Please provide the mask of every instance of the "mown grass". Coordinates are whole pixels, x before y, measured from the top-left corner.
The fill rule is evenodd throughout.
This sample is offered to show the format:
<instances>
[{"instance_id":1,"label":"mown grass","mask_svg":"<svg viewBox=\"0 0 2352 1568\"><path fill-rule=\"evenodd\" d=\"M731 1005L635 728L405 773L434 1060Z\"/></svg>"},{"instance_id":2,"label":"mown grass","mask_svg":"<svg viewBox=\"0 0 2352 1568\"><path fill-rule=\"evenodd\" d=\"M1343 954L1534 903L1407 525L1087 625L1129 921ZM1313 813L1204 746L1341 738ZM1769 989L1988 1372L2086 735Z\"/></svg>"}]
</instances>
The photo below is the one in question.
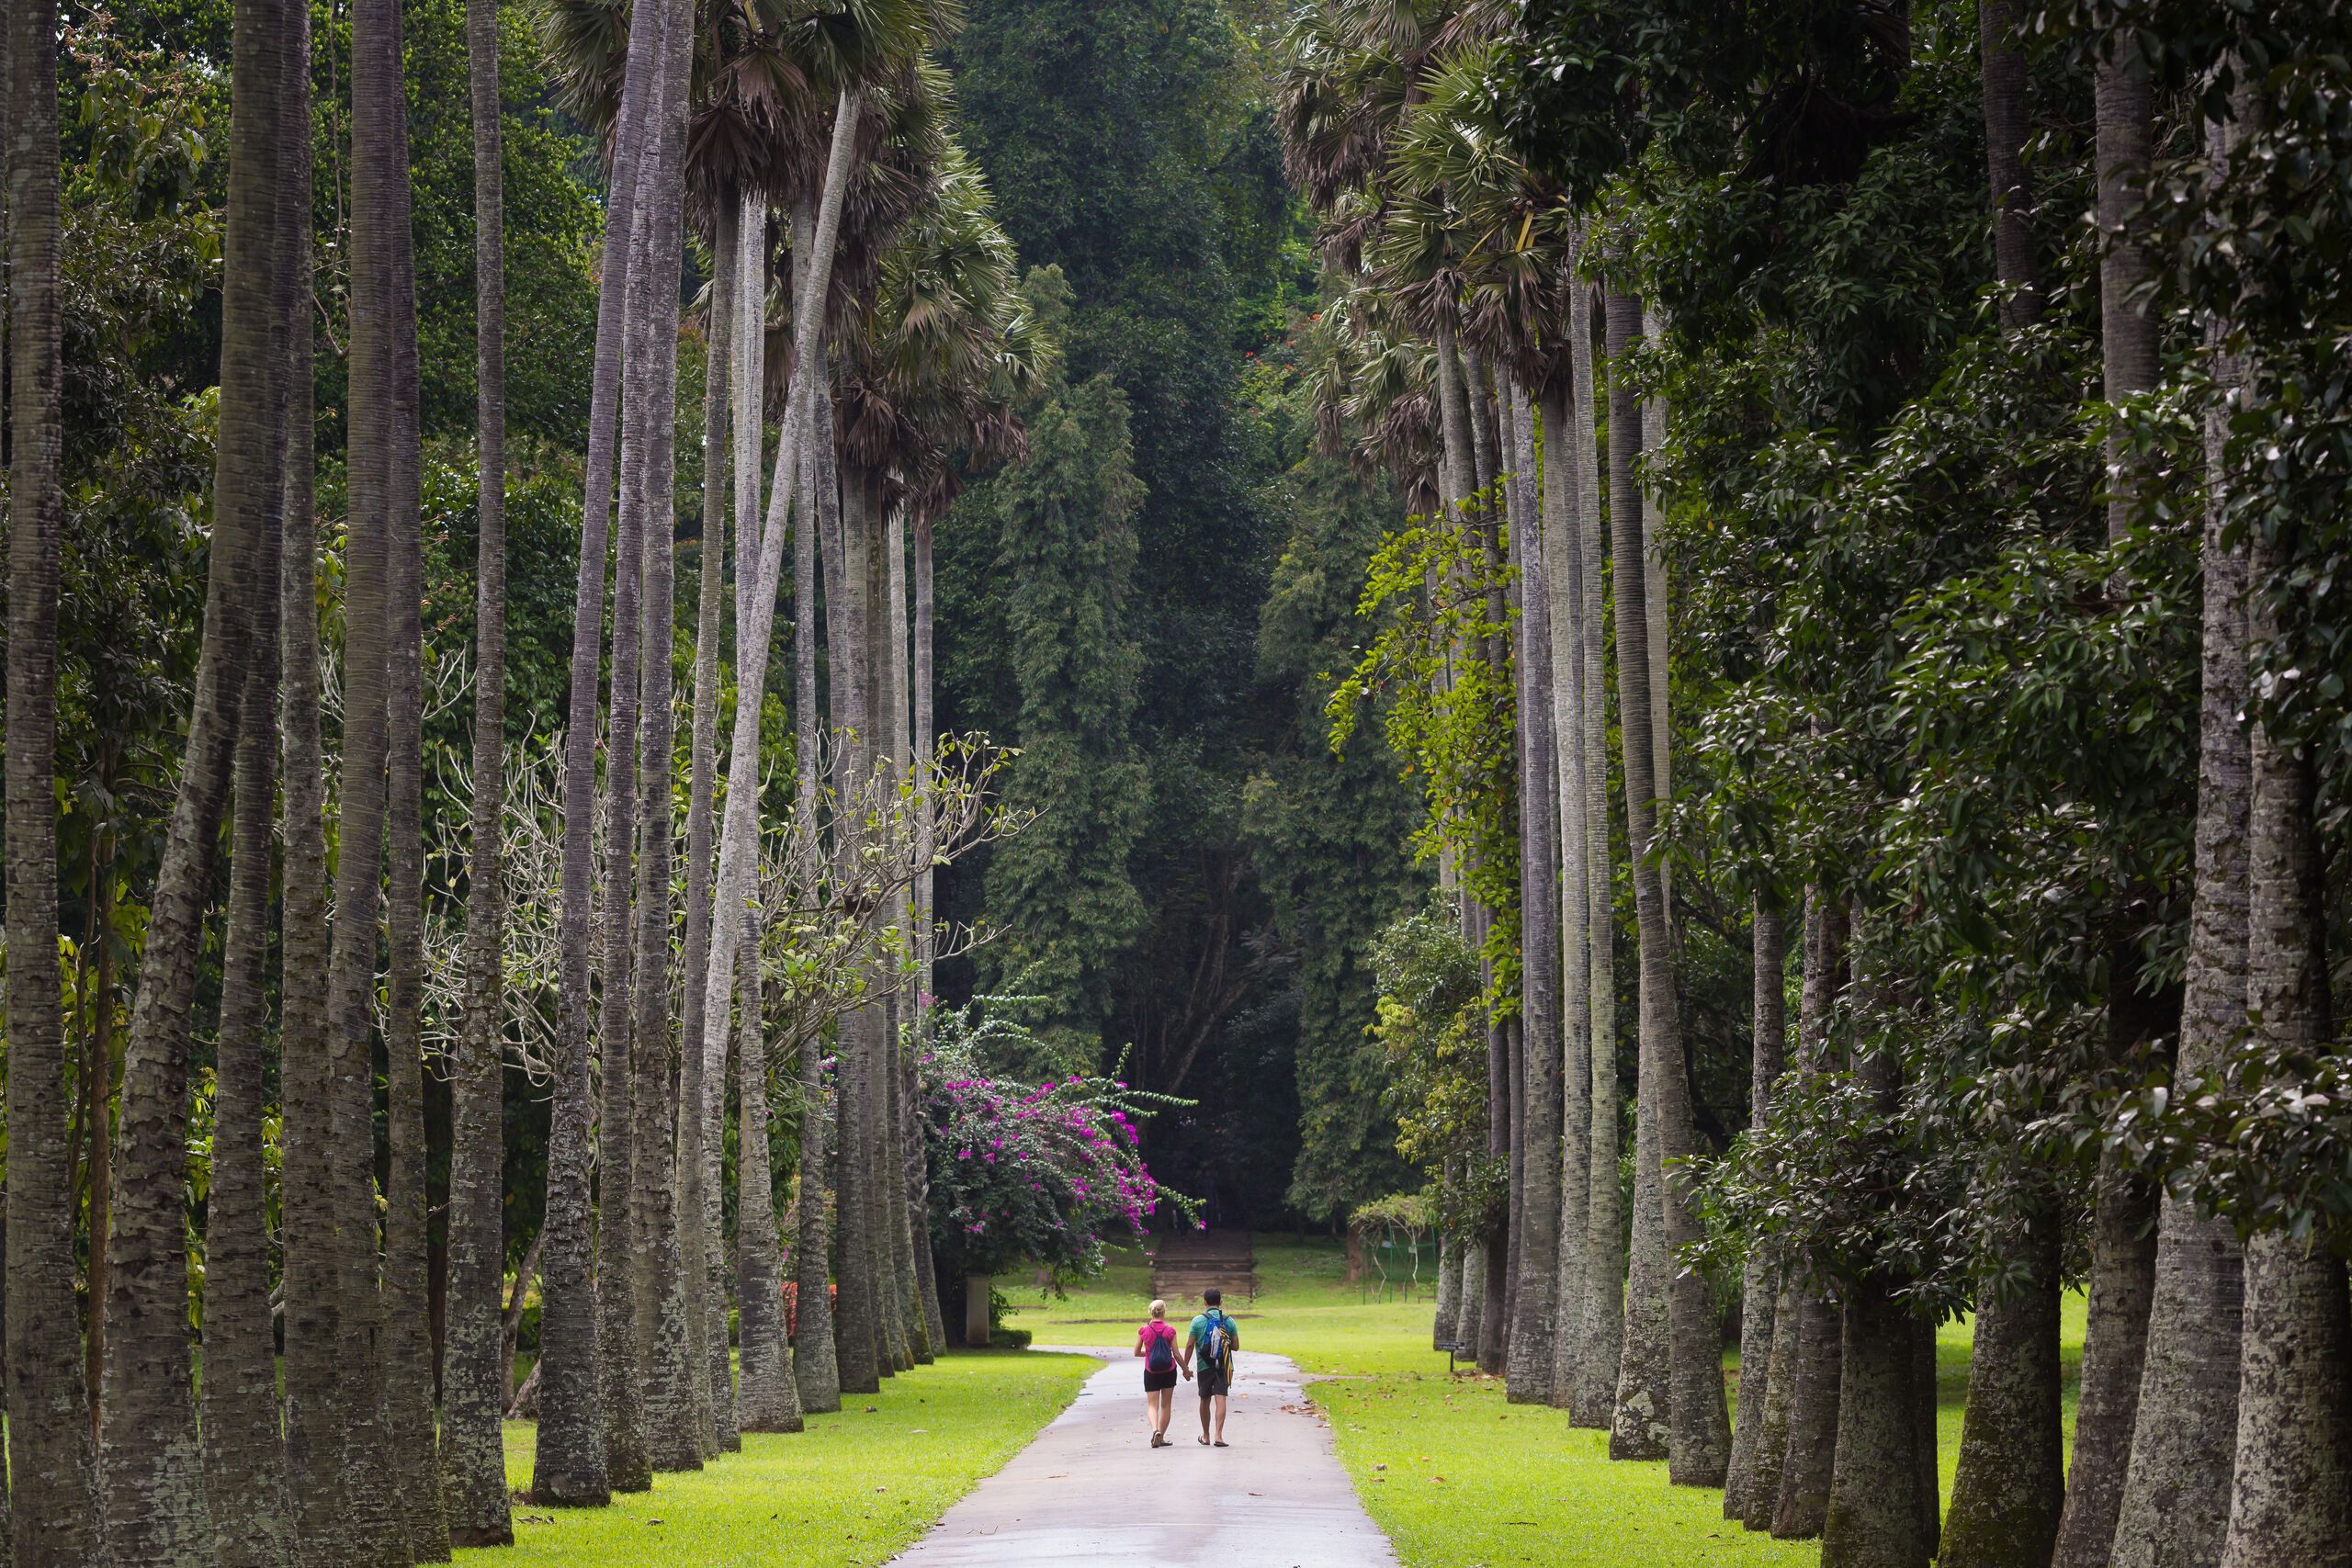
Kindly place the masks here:
<instances>
[{"instance_id":1,"label":"mown grass","mask_svg":"<svg viewBox=\"0 0 2352 1568\"><path fill-rule=\"evenodd\" d=\"M1083 1358L1033 1352L959 1351L885 1382L879 1396L850 1397L841 1414L812 1417L802 1435L748 1435L741 1453L725 1456L698 1473L657 1476L651 1493L622 1496L604 1509L545 1509L514 1504L516 1547L458 1552L458 1563L546 1564L570 1568L873 1568L915 1540L979 1478L998 1469L1068 1404L1097 1363ZM505 1429L508 1483L518 1491L529 1485L536 1428L514 1422Z\"/></svg>"},{"instance_id":2,"label":"mown grass","mask_svg":"<svg viewBox=\"0 0 2352 1568\"><path fill-rule=\"evenodd\" d=\"M1247 1348L1290 1355L1306 1371L1326 1375L1310 1393L1333 1427L1338 1452L1370 1511L1410 1568L1455 1568L1530 1562L1579 1568L1679 1568L1698 1564L1816 1564L1817 1542L1777 1542L1723 1520L1719 1491L1668 1486L1664 1463L1611 1463L1603 1432L1571 1429L1559 1411L1505 1403L1498 1381L1446 1374L1446 1357L1429 1350L1430 1297L1375 1299L1363 1285L1349 1283L1338 1242L1261 1234L1255 1241L1261 1292L1254 1301L1231 1303ZM1116 1255L1106 1277L1058 1302L1023 1294L1017 1321L1045 1343L1123 1344L1149 1300L1149 1269L1138 1248ZM1939 1461L1947 1501L1956 1463L1972 1331L1964 1320L1945 1326L1939 1337ZM2064 1420L2071 1438L2083 1325L2082 1298L2069 1296L2064 1323ZM1736 1397L1739 1357L1725 1357Z\"/></svg>"}]
</instances>

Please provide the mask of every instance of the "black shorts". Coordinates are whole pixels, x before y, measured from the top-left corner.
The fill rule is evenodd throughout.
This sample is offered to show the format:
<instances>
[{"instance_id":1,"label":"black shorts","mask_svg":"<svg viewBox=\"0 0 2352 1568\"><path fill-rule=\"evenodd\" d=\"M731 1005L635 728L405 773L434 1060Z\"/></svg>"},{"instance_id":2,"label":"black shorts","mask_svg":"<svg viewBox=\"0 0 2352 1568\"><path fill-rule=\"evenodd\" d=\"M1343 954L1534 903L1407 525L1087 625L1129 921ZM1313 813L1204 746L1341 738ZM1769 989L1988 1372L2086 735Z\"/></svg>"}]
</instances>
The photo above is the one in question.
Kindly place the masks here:
<instances>
[{"instance_id":1,"label":"black shorts","mask_svg":"<svg viewBox=\"0 0 2352 1568\"><path fill-rule=\"evenodd\" d=\"M1196 1375L1199 1396L1204 1399L1230 1394L1230 1367L1220 1368L1204 1364L1198 1370Z\"/></svg>"},{"instance_id":2,"label":"black shorts","mask_svg":"<svg viewBox=\"0 0 2352 1568\"><path fill-rule=\"evenodd\" d=\"M1144 1374L1144 1388L1147 1393L1173 1389L1178 1380L1179 1374L1177 1370L1172 1367L1166 1371L1157 1372L1147 1370Z\"/></svg>"}]
</instances>

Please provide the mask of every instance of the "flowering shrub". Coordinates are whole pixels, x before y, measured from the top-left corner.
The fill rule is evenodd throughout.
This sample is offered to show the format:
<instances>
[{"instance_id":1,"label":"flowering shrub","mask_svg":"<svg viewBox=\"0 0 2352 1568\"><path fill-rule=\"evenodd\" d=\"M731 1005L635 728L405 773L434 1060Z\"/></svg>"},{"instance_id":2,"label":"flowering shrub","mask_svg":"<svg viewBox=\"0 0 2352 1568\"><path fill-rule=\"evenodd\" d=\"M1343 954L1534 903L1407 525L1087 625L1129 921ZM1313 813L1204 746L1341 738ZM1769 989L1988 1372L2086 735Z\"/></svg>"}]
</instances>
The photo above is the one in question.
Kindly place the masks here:
<instances>
[{"instance_id":1,"label":"flowering shrub","mask_svg":"<svg viewBox=\"0 0 2352 1568\"><path fill-rule=\"evenodd\" d=\"M982 1015L987 998L960 1011L931 1010L931 1037L920 1056L930 1190L930 1224L934 1254L944 1269L970 1274L1000 1274L1026 1260L1069 1275L1091 1276L1103 1268L1101 1231L1114 1224L1138 1238L1161 1201L1170 1201L1188 1216L1196 1205L1158 1184L1142 1162L1136 1122L1157 1106L1187 1103L1132 1089L1125 1082L1073 1073L1035 1086L989 1075L978 1064L980 1052L991 1040L1021 1026Z\"/></svg>"}]
</instances>

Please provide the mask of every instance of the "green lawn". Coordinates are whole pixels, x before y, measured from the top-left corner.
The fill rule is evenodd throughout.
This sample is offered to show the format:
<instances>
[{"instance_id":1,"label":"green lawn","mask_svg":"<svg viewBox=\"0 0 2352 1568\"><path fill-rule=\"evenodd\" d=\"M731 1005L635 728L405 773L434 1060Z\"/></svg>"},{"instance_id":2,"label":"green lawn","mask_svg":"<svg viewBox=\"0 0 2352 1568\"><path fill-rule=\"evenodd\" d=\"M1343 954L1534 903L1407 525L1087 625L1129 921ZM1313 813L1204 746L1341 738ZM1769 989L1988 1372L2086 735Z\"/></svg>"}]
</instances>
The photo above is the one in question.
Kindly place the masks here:
<instances>
[{"instance_id":1,"label":"green lawn","mask_svg":"<svg viewBox=\"0 0 2352 1568\"><path fill-rule=\"evenodd\" d=\"M1571 1429L1556 1410L1506 1404L1498 1382L1468 1376L1448 1380L1445 1357L1428 1351L1430 1300L1367 1300L1363 1287L1348 1283L1339 1243L1263 1234L1255 1240L1261 1292L1254 1302L1230 1302L1248 1348L1278 1351L1329 1379L1313 1385L1313 1398L1331 1421L1339 1450L1369 1508L1411 1568L1452 1568L1526 1562L1611 1568L1677 1568L1689 1563L1815 1564L1817 1543L1776 1542L1723 1521L1718 1491L1669 1487L1663 1463L1610 1463L1604 1433ZM1044 1343L1124 1343L1150 1296L1147 1261L1134 1249L1116 1255L1105 1278L1059 1302L1017 1293L1018 1322ZM1939 1339L1940 1461L1947 1498L1956 1461L1971 1335L1965 1322L1947 1325ZM2084 1303L2070 1296L2064 1320L2065 1419L2071 1434ZM1736 1387L1737 1354L1726 1358Z\"/></svg>"},{"instance_id":2,"label":"green lawn","mask_svg":"<svg viewBox=\"0 0 2352 1568\"><path fill-rule=\"evenodd\" d=\"M744 1449L697 1473L658 1476L652 1493L619 1497L609 1509L559 1510L515 1504L516 1547L458 1552L459 1563L545 1563L571 1568L750 1568L752 1564L872 1568L914 1540L979 1478L997 1470L1069 1403L1096 1363L1084 1358L1031 1353L958 1351L933 1364L886 1381L880 1396L849 1398L842 1414L813 1417L803 1435L747 1435ZM528 1487L536 1435L532 1425L514 1422L506 1427L509 1485Z\"/></svg>"}]
</instances>

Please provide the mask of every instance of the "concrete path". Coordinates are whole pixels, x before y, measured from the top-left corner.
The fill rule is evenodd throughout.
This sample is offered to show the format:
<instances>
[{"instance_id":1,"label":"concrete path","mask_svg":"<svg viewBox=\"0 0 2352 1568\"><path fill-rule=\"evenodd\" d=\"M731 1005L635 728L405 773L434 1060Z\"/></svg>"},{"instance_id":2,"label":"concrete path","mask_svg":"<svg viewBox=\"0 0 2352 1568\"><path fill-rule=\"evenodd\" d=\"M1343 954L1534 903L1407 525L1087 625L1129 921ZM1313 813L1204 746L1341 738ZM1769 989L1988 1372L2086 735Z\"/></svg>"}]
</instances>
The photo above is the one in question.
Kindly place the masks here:
<instances>
[{"instance_id":1,"label":"concrete path","mask_svg":"<svg viewBox=\"0 0 2352 1568\"><path fill-rule=\"evenodd\" d=\"M1304 1397L1302 1375L1287 1357L1239 1351L1223 1450L1198 1446L1198 1404L1191 1383L1179 1381L1169 1448L1151 1450L1141 1388L1141 1364L1125 1348L1039 1346L1101 1357L1107 1362L1063 1412L999 1472L984 1480L924 1538L894 1561L912 1568L998 1568L1001 1565L1116 1564L1158 1568L1391 1568L1397 1560L1354 1494L1325 1426Z\"/></svg>"}]
</instances>

